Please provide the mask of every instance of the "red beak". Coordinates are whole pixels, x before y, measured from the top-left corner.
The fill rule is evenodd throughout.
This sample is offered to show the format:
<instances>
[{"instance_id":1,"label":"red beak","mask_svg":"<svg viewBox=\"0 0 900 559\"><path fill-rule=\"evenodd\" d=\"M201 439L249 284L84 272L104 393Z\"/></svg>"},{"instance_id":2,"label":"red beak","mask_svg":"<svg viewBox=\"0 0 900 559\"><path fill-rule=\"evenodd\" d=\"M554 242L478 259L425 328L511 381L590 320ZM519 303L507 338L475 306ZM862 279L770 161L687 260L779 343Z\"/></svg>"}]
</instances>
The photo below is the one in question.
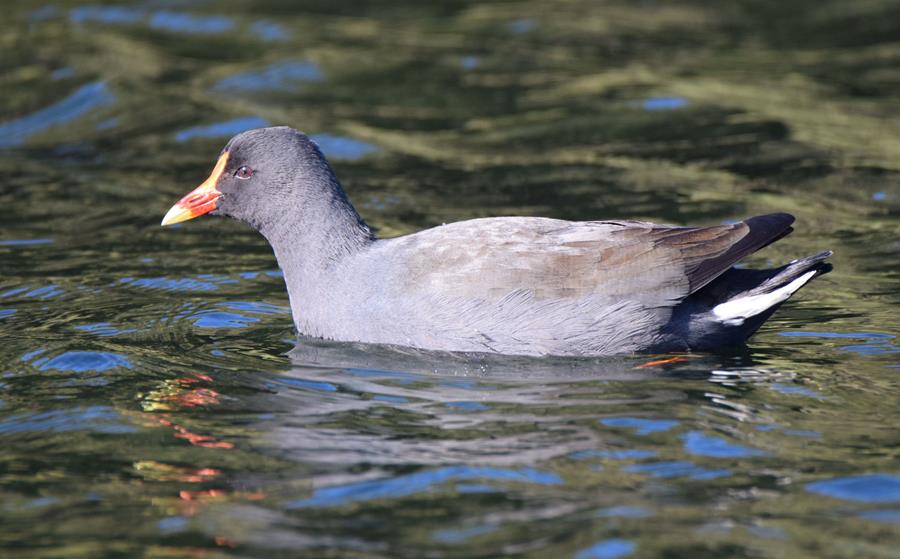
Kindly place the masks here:
<instances>
[{"instance_id":1,"label":"red beak","mask_svg":"<svg viewBox=\"0 0 900 559\"><path fill-rule=\"evenodd\" d=\"M200 185L177 202L167 213L160 224L164 226L186 221L207 213L216 208L218 199L223 195L216 188L217 182L227 166L229 154L226 150L219 158L210 176Z\"/></svg>"}]
</instances>

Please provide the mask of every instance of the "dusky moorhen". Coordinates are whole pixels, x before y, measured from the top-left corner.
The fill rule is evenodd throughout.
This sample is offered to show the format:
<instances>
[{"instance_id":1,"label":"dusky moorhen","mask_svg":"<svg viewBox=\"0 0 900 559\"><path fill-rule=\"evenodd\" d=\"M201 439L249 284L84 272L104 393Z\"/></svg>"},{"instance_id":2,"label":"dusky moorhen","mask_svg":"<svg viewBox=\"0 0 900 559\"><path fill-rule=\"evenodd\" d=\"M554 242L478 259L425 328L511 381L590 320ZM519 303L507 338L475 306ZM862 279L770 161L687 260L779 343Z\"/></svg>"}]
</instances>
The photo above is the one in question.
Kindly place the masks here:
<instances>
[{"instance_id":1,"label":"dusky moorhen","mask_svg":"<svg viewBox=\"0 0 900 559\"><path fill-rule=\"evenodd\" d=\"M598 221L576 222L536 217L496 217L451 223L396 238L378 239L352 206L328 162L312 140L288 126L245 131L228 141L208 179L171 208L161 223L166 226L206 214L229 216L247 223L267 238L283 271L296 328L303 334L327 339L410 346L424 349L530 355L573 355L596 356L627 353L706 350L743 343L790 296L817 275L830 271L829 250L774 269L758 270L732 267L742 258L792 232L793 216L783 213L758 216L737 223L704 227L678 227L635 221Z\"/></svg>"}]
</instances>

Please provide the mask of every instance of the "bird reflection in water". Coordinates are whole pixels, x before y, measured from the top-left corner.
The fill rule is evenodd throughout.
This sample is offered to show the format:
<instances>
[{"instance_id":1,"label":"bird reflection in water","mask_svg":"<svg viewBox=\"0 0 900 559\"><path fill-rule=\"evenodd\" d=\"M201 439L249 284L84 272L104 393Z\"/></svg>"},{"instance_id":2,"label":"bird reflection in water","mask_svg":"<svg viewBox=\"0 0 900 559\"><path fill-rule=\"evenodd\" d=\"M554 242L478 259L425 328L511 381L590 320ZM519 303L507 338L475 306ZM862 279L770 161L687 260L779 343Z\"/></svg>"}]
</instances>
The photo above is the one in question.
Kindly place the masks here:
<instances>
[{"instance_id":1,"label":"bird reflection in water","mask_svg":"<svg viewBox=\"0 0 900 559\"><path fill-rule=\"evenodd\" d=\"M193 467L176 465L154 460L145 460L134 463L133 468L147 481L188 483L177 491L177 498L168 497L160 499L156 502L168 515L175 514L188 518L197 516L205 508L213 504L263 500L267 494L257 491L235 491L225 487L222 468L209 466ZM234 448L234 444L211 435L198 434L174 419L179 412L194 408L210 408L221 404L221 394L211 386L215 380L208 375L195 372L188 376L162 381L160 387L143 396L140 417L144 423L156 424L172 430L175 438L187 441L190 445L207 449L230 450ZM234 548L236 543L223 534L212 534L212 540L217 547ZM209 554L209 549L199 548L178 548L178 552L190 556L202 557Z\"/></svg>"}]
</instances>

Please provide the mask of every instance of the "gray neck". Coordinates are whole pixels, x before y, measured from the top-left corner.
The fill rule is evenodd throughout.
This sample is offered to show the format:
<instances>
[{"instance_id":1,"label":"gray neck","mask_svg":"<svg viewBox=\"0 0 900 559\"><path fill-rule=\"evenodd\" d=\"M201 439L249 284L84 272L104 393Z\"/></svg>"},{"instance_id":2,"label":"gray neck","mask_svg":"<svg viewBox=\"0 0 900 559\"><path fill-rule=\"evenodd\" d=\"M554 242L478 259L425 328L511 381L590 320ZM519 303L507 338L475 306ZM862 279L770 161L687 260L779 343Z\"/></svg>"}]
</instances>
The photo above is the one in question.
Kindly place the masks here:
<instances>
[{"instance_id":1,"label":"gray neck","mask_svg":"<svg viewBox=\"0 0 900 559\"><path fill-rule=\"evenodd\" d=\"M320 177L307 177L309 188L303 188L294 200L286 201L274 217L257 228L272 247L279 265L283 271L295 320L298 320L298 309L308 308L315 299L328 296L328 288L332 272L342 261L363 250L374 241L374 236L351 204L334 175L328 168Z\"/></svg>"}]
</instances>

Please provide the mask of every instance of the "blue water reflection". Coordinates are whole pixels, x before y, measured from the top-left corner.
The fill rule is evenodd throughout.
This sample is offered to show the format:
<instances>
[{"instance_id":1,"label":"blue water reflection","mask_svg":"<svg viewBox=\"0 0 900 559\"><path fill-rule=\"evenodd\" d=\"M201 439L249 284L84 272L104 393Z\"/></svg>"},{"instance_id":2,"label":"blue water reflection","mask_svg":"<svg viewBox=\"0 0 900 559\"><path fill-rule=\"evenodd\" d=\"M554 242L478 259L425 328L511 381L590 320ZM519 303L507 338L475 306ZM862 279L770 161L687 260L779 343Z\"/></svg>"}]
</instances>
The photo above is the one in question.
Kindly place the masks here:
<instances>
[{"instance_id":1,"label":"blue water reflection","mask_svg":"<svg viewBox=\"0 0 900 559\"><path fill-rule=\"evenodd\" d=\"M900 347L894 345L885 341L879 343L850 345L841 347L840 349L846 351L863 355L876 355L900 353Z\"/></svg>"},{"instance_id":2,"label":"blue water reflection","mask_svg":"<svg viewBox=\"0 0 900 559\"><path fill-rule=\"evenodd\" d=\"M98 81L83 86L64 99L45 108L20 118L0 124L0 147L11 147L18 146L26 142L31 136L55 126L71 122L93 110L113 103L114 97L104 82Z\"/></svg>"},{"instance_id":3,"label":"blue water reflection","mask_svg":"<svg viewBox=\"0 0 900 559\"><path fill-rule=\"evenodd\" d=\"M120 413L108 406L90 406L15 415L6 418L0 421L0 434L8 435L12 434L42 432L62 432L82 430L87 430L103 433L116 434L137 432Z\"/></svg>"},{"instance_id":4,"label":"blue water reflection","mask_svg":"<svg viewBox=\"0 0 900 559\"><path fill-rule=\"evenodd\" d=\"M168 534L184 531L188 525L188 519L182 516L173 516L160 519L158 525L161 532Z\"/></svg>"},{"instance_id":5,"label":"blue water reflection","mask_svg":"<svg viewBox=\"0 0 900 559\"><path fill-rule=\"evenodd\" d=\"M481 63L480 57L473 55L469 55L471 56L466 56L461 59L460 63L463 69L468 70L473 70L479 67Z\"/></svg>"},{"instance_id":6,"label":"blue water reflection","mask_svg":"<svg viewBox=\"0 0 900 559\"><path fill-rule=\"evenodd\" d=\"M665 461L661 462L656 462L630 465L623 469L625 472L647 474L659 478L666 478L685 477L695 480L709 480L730 475L730 471L725 469L719 469L713 470L701 467L686 461Z\"/></svg>"},{"instance_id":7,"label":"blue water reflection","mask_svg":"<svg viewBox=\"0 0 900 559\"><path fill-rule=\"evenodd\" d=\"M255 301L235 301L220 304L223 307L236 310L268 315L285 314L290 314L290 309L286 307Z\"/></svg>"},{"instance_id":8,"label":"blue water reflection","mask_svg":"<svg viewBox=\"0 0 900 559\"><path fill-rule=\"evenodd\" d=\"M329 158L345 160L358 160L377 151L377 147L366 142L342 136L323 133L311 135L311 138L319 147L323 153Z\"/></svg>"},{"instance_id":9,"label":"blue water reflection","mask_svg":"<svg viewBox=\"0 0 900 559\"><path fill-rule=\"evenodd\" d=\"M76 372L82 372L95 371L100 372L119 367L133 368L132 363L124 355L108 352L80 351L69 351L50 359L43 359L34 363L41 370L60 370Z\"/></svg>"},{"instance_id":10,"label":"blue water reflection","mask_svg":"<svg viewBox=\"0 0 900 559\"><path fill-rule=\"evenodd\" d=\"M806 331L791 331L789 332L780 332L779 335L787 337L806 337L844 339L858 339L867 340L867 343L842 346L841 350L862 355L868 355L872 356L879 355L900 353L900 348L891 342L895 337L894 335L880 332L828 332Z\"/></svg>"},{"instance_id":11,"label":"blue water reflection","mask_svg":"<svg viewBox=\"0 0 900 559\"><path fill-rule=\"evenodd\" d=\"M26 504L25 507L31 509L42 508L54 505L60 502L58 498L50 496L46 496L44 497L40 497L33 499Z\"/></svg>"},{"instance_id":12,"label":"blue water reflection","mask_svg":"<svg viewBox=\"0 0 900 559\"><path fill-rule=\"evenodd\" d=\"M141 278L132 278L130 277L122 278L117 282L132 287L170 291L191 292L205 292L218 290L220 285L227 284L234 284L238 282L233 279L221 276L200 275L195 278L167 278L163 277Z\"/></svg>"},{"instance_id":13,"label":"blue water reflection","mask_svg":"<svg viewBox=\"0 0 900 559\"><path fill-rule=\"evenodd\" d=\"M211 124L194 126L180 131L175 134L176 141L183 142L196 138L226 138L247 130L269 126L269 121L257 116L248 116ZM325 133L311 135L310 137L319 147L327 158L342 160L358 160L378 151L377 147L369 143L351 138Z\"/></svg>"},{"instance_id":14,"label":"blue water reflection","mask_svg":"<svg viewBox=\"0 0 900 559\"><path fill-rule=\"evenodd\" d=\"M900 510L894 509L884 509L880 510L876 510L866 511L859 513L858 517L868 520L872 520L885 523L894 524L900 524Z\"/></svg>"},{"instance_id":15,"label":"blue water reflection","mask_svg":"<svg viewBox=\"0 0 900 559\"><path fill-rule=\"evenodd\" d=\"M442 483L449 481L476 479L489 479L500 481L546 485L562 484L562 480L555 474L530 468L524 468L515 470L486 467L474 467L459 465L394 477L331 487L316 490L311 498L287 504L292 508L322 507L341 506L351 503L386 498L396 498L422 492Z\"/></svg>"},{"instance_id":16,"label":"blue water reflection","mask_svg":"<svg viewBox=\"0 0 900 559\"><path fill-rule=\"evenodd\" d=\"M665 96L659 97L649 98L643 101L642 106L646 111L672 110L685 107L688 105L688 100L682 97Z\"/></svg>"},{"instance_id":17,"label":"blue water reflection","mask_svg":"<svg viewBox=\"0 0 900 559\"><path fill-rule=\"evenodd\" d=\"M126 6L82 6L74 8L69 11L69 19L76 24L94 23L109 24L135 24L144 21L148 16L147 25L153 29L178 33L199 34L214 34L223 33L234 28L236 24L232 18L224 16L207 16L175 11L163 10L150 13L145 9Z\"/></svg>"},{"instance_id":18,"label":"blue water reflection","mask_svg":"<svg viewBox=\"0 0 900 559\"><path fill-rule=\"evenodd\" d=\"M26 246L48 244L52 244L54 240L50 239L45 239L40 238L36 239L20 239L0 240L0 246Z\"/></svg>"},{"instance_id":19,"label":"blue water reflection","mask_svg":"<svg viewBox=\"0 0 900 559\"><path fill-rule=\"evenodd\" d=\"M324 80L324 75L316 63L308 61L282 61L271 65L261 70L240 73L224 78L215 84L213 89L217 91L246 92L256 92L282 89L299 83L318 82Z\"/></svg>"},{"instance_id":20,"label":"blue water reflection","mask_svg":"<svg viewBox=\"0 0 900 559\"><path fill-rule=\"evenodd\" d=\"M0 298L8 298L18 296L21 298L35 298L43 300L54 298L64 294L64 290L54 283L46 286L35 288L28 286L19 287L10 289L0 294Z\"/></svg>"},{"instance_id":21,"label":"blue water reflection","mask_svg":"<svg viewBox=\"0 0 900 559\"><path fill-rule=\"evenodd\" d=\"M407 398L398 396L383 395L379 394L372 397L372 401L377 401L391 403L397 403L401 404L410 402Z\"/></svg>"},{"instance_id":22,"label":"blue water reflection","mask_svg":"<svg viewBox=\"0 0 900 559\"><path fill-rule=\"evenodd\" d=\"M288 308L261 302L247 301L222 302L215 306L228 310L206 310L196 313L191 317L196 327L203 328L244 328L261 320L256 315L279 315L290 314Z\"/></svg>"},{"instance_id":23,"label":"blue water reflection","mask_svg":"<svg viewBox=\"0 0 900 559\"><path fill-rule=\"evenodd\" d=\"M277 23L266 21L257 21L252 24L251 29L252 33L259 38L268 41L278 41L287 40L290 36L290 34L285 27Z\"/></svg>"},{"instance_id":24,"label":"blue water reflection","mask_svg":"<svg viewBox=\"0 0 900 559\"><path fill-rule=\"evenodd\" d=\"M124 334L137 332L139 329L131 328L122 329L114 326L110 323L106 322L90 324L75 326L76 329L100 336L105 337L112 337Z\"/></svg>"},{"instance_id":25,"label":"blue water reflection","mask_svg":"<svg viewBox=\"0 0 900 559\"><path fill-rule=\"evenodd\" d=\"M853 501L876 503L885 503L900 502L900 476L889 474L870 474L866 475L852 476L814 482L807 484L806 489L811 492L830 497Z\"/></svg>"},{"instance_id":26,"label":"blue water reflection","mask_svg":"<svg viewBox=\"0 0 900 559\"><path fill-rule=\"evenodd\" d=\"M456 485L455 489L458 493L465 494L479 494L500 492L500 489L490 485L484 484L472 484L462 483Z\"/></svg>"},{"instance_id":27,"label":"blue water reflection","mask_svg":"<svg viewBox=\"0 0 900 559\"><path fill-rule=\"evenodd\" d=\"M606 426L617 427L633 428L638 435L645 435L667 431L675 427L680 423L676 420L662 420L627 417L619 417L617 418L605 418L600 420L600 423Z\"/></svg>"},{"instance_id":28,"label":"blue water reflection","mask_svg":"<svg viewBox=\"0 0 900 559\"><path fill-rule=\"evenodd\" d=\"M113 24L121 24L136 23L145 17L146 13L144 10L136 8L124 6L84 6L71 9L69 13L69 17L72 22L80 24L91 22Z\"/></svg>"},{"instance_id":29,"label":"blue water reflection","mask_svg":"<svg viewBox=\"0 0 900 559\"><path fill-rule=\"evenodd\" d=\"M578 460L593 458L597 458L615 460L624 460L641 459L655 457L657 453L655 451L635 449L623 449L621 450L587 450L574 452L570 454L570 458Z\"/></svg>"},{"instance_id":30,"label":"blue water reflection","mask_svg":"<svg viewBox=\"0 0 900 559\"><path fill-rule=\"evenodd\" d=\"M575 559L614 559L628 556L632 554L636 547L634 543L628 540L620 539L608 539L597 543L587 548L578 551L575 555Z\"/></svg>"},{"instance_id":31,"label":"blue water reflection","mask_svg":"<svg viewBox=\"0 0 900 559\"><path fill-rule=\"evenodd\" d=\"M245 328L251 324L259 321L258 318L235 313L216 311L204 311L194 315L193 320L194 327L203 328L215 329L224 328Z\"/></svg>"},{"instance_id":32,"label":"blue water reflection","mask_svg":"<svg viewBox=\"0 0 900 559\"><path fill-rule=\"evenodd\" d=\"M473 412L484 411L489 409L489 407L483 404L478 402L466 401L460 401L456 402L449 402L445 404L447 406L455 410L458 410L466 412Z\"/></svg>"},{"instance_id":33,"label":"blue water reflection","mask_svg":"<svg viewBox=\"0 0 900 559\"><path fill-rule=\"evenodd\" d=\"M826 397L815 390L804 386L796 385L790 385L782 383L771 383L770 388L783 394L794 395L800 395L821 400Z\"/></svg>"},{"instance_id":34,"label":"blue water reflection","mask_svg":"<svg viewBox=\"0 0 900 559\"><path fill-rule=\"evenodd\" d=\"M681 438L684 442L685 451L691 454L719 458L739 458L765 456L767 453L761 450L734 444L727 441L719 437L707 435L699 431L692 431L682 435Z\"/></svg>"},{"instance_id":35,"label":"blue water reflection","mask_svg":"<svg viewBox=\"0 0 900 559\"><path fill-rule=\"evenodd\" d=\"M598 517L605 518L646 518L654 515L653 511L646 508L637 506L620 505L599 510L596 514Z\"/></svg>"},{"instance_id":36,"label":"blue water reflection","mask_svg":"<svg viewBox=\"0 0 900 559\"><path fill-rule=\"evenodd\" d=\"M822 438L822 434L816 431L811 430L795 429L785 429L783 432L785 435L798 437L817 438Z\"/></svg>"},{"instance_id":37,"label":"blue water reflection","mask_svg":"<svg viewBox=\"0 0 900 559\"><path fill-rule=\"evenodd\" d=\"M46 348L40 348L26 353L20 357L20 361L25 362L29 362L34 358L46 352ZM46 361L46 359L43 360Z\"/></svg>"},{"instance_id":38,"label":"blue water reflection","mask_svg":"<svg viewBox=\"0 0 900 559\"><path fill-rule=\"evenodd\" d=\"M355 367L347 369L348 374L358 377L367 378L388 378L395 379L396 384L410 384L416 381L417 377L410 373L399 371L377 370L379 369L357 368Z\"/></svg>"},{"instance_id":39,"label":"blue water reflection","mask_svg":"<svg viewBox=\"0 0 900 559\"><path fill-rule=\"evenodd\" d=\"M60 80L69 78L75 76L76 72L74 68L70 67L63 67L55 70L50 75L52 80Z\"/></svg>"},{"instance_id":40,"label":"blue water reflection","mask_svg":"<svg viewBox=\"0 0 900 559\"><path fill-rule=\"evenodd\" d=\"M184 142L194 138L207 138L228 137L250 129L265 127L270 124L267 120L257 116L248 116L211 124L191 127L180 131L175 134L175 139L180 142Z\"/></svg>"},{"instance_id":41,"label":"blue water reflection","mask_svg":"<svg viewBox=\"0 0 900 559\"><path fill-rule=\"evenodd\" d=\"M892 339L896 336L890 334L878 332L828 332L806 331L785 331L779 332L779 336L788 337L806 337L827 338L850 339Z\"/></svg>"},{"instance_id":42,"label":"blue water reflection","mask_svg":"<svg viewBox=\"0 0 900 559\"><path fill-rule=\"evenodd\" d=\"M230 30L234 27L234 22L231 18L223 16L200 16L182 12L164 11L155 12L150 18L149 23L150 28L182 33L189 33L210 34L223 33Z\"/></svg>"},{"instance_id":43,"label":"blue water reflection","mask_svg":"<svg viewBox=\"0 0 900 559\"><path fill-rule=\"evenodd\" d=\"M114 117L103 120L96 124L95 129L99 131L108 130L112 129L118 126L120 121L117 117Z\"/></svg>"},{"instance_id":44,"label":"blue water reflection","mask_svg":"<svg viewBox=\"0 0 900 559\"><path fill-rule=\"evenodd\" d=\"M512 32L516 34L523 34L532 31L537 27L537 23L534 19L528 18L519 18L508 23L507 28Z\"/></svg>"},{"instance_id":45,"label":"blue water reflection","mask_svg":"<svg viewBox=\"0 0 900 559\"><path fill-rule=\"evenodd\" d=\"M338 392L338 387L332 383L317 381L313 381L284 376L279 376L274 379L275 382L288 386L295 387L323 392Z\"/></svg>"},{"instance_id":46,"label":"blue water reflection","mask_svg":"<svg viewBox=\"0 0 900 559\"><path fill-rule=\"evenodd\" d=\"M451 544L460 543L475 537L496 531L497 526L493 524L484 524L486 525L476 526L460 529L444 529L433 532L432 539L438 542Z\"/></svg>"}]
</instances>

